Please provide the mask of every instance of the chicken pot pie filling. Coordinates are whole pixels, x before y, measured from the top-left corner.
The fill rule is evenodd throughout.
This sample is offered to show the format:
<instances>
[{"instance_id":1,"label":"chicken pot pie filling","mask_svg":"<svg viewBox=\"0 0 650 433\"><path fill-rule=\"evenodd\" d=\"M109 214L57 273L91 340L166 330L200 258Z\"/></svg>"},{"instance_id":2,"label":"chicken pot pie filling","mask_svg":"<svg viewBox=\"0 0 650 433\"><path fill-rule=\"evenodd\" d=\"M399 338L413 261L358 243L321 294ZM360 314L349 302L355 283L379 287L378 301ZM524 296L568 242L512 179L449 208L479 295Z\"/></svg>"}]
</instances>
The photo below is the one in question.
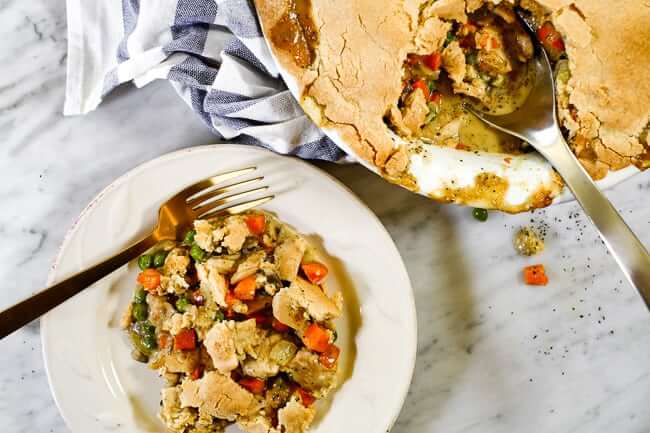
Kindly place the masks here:
<instances>
[{"instance_id":1,"label":"chicken pot pie filling","mask_svg":"<svg viewBox=\"0 0 650 433\"><path fill-rule=\"evenodd\" d=\"M260 212L250 212L245 214L221 217L213 220L197 220L183 242L160 245L153 253L140 256L139 265L142 270L138 277L135 295L121 322L133 345L133 358L146 363L166 379L167 385L161 392L161 410L159 416L170 432L178 433L223 432L227 426L236 423L242 430L253 433L301 433L308 429L315 415L314 402L326 397L336 386L340 350L336 344L337 335L333 320L341 315L342 299L341 294L327 295L325 285L328 270L315 251L304 238L269 214Z\"/></svg>"},{"instance_id":2,"label":"chicken pot pie filling","mask_svg":"<svg viewBox=\"0 0 650 433\"><path fill-rule=\"evenodd\" d=\"M638 85L628 78L628 72L642 77L650 67L650 47L646 23L650 16L650 7L636 0L624 0L613 9L603 2L556 0L411 0L385 3L379 8L372 0L255 0L265 34L292 90L301 95L303 109L314 121L389 180L436 199L515 212L548 205L562 190L561 178L523 142L490 129L461 108L463 99L479 102L494 111L508 111L526 96L532 81L528 62L532 54L532 42L515 19L512 8L517 5L529 11L537 26L540 39L556 64L559 118L567 138L576 155L594 178L633 164L642 169L648 167L648 105L637 102L650 100L650 86L646 79ZM303 41L310 55L302 58L291 43L279 44L277 36L293 16L293 40ZM630 38L611 38L613 28L623 30ZM491 187L499 182L501 192Z\"/></svg>"}]
</instances>

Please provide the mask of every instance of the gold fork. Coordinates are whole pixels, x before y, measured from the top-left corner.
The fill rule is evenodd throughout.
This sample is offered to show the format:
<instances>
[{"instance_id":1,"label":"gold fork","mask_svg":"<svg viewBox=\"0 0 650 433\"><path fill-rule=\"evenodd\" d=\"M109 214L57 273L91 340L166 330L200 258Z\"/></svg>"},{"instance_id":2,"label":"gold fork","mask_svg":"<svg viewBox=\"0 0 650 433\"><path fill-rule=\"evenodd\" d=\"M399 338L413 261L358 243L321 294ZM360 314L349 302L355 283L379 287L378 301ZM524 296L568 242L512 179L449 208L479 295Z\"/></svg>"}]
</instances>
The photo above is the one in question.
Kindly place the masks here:
<instances>
[{"instance_id":1,"label":"gold fork","mask_svg":"<svg viewBox=\"0 0 650 433\"><path fill-rule=\"evenodd\" d=\"M225 182L238 178L255 171L257 167L249 167L243 169L222 173L198 182L185 188L163 204L159 210L158 223L150 234L115 255L100 262L0 312L0 339L6 336L47 312L142 254L161 241L178 239L191 229L193 221L200 218L210 218L222 214L236 214L250 209L272 200L275 196L269 195L244 201L242 199L268 190L268 185L224 195L232 191L248 187L263 180L263 176L237 181L221 186Z\"/></svg>"}]
</instances>

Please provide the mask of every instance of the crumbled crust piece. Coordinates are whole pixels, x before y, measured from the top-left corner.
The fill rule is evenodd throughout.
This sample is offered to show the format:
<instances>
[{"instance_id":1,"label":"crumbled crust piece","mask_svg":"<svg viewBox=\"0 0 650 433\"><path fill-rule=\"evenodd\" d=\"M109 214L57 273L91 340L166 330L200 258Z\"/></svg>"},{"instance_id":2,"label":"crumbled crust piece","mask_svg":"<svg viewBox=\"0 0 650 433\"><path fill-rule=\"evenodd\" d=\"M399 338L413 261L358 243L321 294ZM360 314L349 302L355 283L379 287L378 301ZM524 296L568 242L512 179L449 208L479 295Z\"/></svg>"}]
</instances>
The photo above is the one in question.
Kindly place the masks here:
<instances>
[{"instance_id":1,"label":"crumbled crust piece","mask_svg":"<svg viewBox=\"0 0 650 433\"><path fill-rule=\"evenodd\" d=\"M191 407L198 408L199 413L233 421L239 416L251 416L261 408L261 404L253 394L243 388L229 377L217 372L207 372L200 380L186 380L180 385L181 389L180 400L181 407Z\"/></svg>"}]
</instances>

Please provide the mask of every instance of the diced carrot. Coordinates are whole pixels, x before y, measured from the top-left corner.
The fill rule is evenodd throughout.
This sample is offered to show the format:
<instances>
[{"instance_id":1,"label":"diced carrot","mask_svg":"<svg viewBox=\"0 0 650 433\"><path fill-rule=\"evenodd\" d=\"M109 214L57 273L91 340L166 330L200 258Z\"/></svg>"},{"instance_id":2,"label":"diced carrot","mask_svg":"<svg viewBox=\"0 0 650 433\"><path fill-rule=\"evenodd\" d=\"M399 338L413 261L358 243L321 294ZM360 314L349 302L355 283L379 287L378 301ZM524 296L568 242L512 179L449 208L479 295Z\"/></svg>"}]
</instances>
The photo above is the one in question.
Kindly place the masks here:
<instances>
[{"instance_id":1,"label":"diced carrot","mask_svg":"<svg viewBox=\"0 0 650 433\"><path fill-rule=\"evenodd\" d=\"M265 391L266 385L264 381L260 379L252 377L243 377L239 382L240 385L249 391L254 394L261 394Z\"/></svg>"},{"instance_id":2,"label":"diced carrot","mask_svg":"<svg viewBox=\"0 0 650 433\"><path fill-rule=\"evenodd\" d=\"M137 282L142 285L145 289L150 290L156 289L160 284L161 278L161 274L157 270L153 269L146 269L139 274L137 278Z\"/></svg>"},{"instance_id":3,"label":"diced carrot","mask_svg":"<svg viewBox=\"0 0 650 433\"><path fill-rule=\"evenodd\" d=\"M434 91L435 92L431 92L429 100L434 103L438 103L440 102L442 98L442 94L440 92Z\"/></svg>"},{"instance_id":4,"label":"diced carrot","mask_svg":"<svg viewBox=\"0 0 650 433\"><path fill-rule=\"evenodd\" d=\"M291 328L287 325L281 322L275 318L273 318L272 321L272 325L273 329L279 332L288 332Z\"/></svg>"},{"instance_id":5,"label":"diced carrot","mask_svg":"<svg viewBox=\"0 0 650 433\"><path fill-rule=\"evenodd\" d=\"M320 284L326 277L328 273L328 268L324 264L317 262L312 262L310 263L304 263L300 266L308 279L312 284Z\"/></svg>"},{"instance_id":6,"label":"diced carrot","mask_svg":"<svg viewBox=\"0 0 650 433\"><path fill-rule=\"evenodd\" d=\"M456 146L456 149L461 150L469 150L469 147L466 145L462 143L458 143Z\"/></svg>"},{"instance_id":7,"label":"diced carrot","mask_svg":"<svg viewBox=\"0 0 650 433\"><path fill-rule=\"evenodd\" d=\"M190 375L193 380L197 380L202 377L204 369L203 365L199 365L192 371L191 375Z\"/></svg>"},{"instance_id":8,"label":"diced carrot","mask_svg":"<svg viewBox=\"0 0 650 433\"><path fill-rule=\"evenodd\" d=\"M328 331L324 328L314 323L313 323L308 326L303 336L303 342L307 348L313 351L320 353L325 352L330 344L330 335Z\"/></svg>"},{"instance_id":9,"label":"diced carrot","mask_svg":"<svg viewBox=\"0 0 650 433\"><path fill-rule=\"evenodd\" d=\"M238 282L233 291L234 297L240 300L252 300L255 298L256 284L256 278L254 274Z\"/></svg>"},{"instance_id":10,"label":"diced carrot","mask_svg":"<svg viewBox=\"0 0 650 433\"><path fill-rule=\"evenodd\" d=\"M565 47L562 36L555 28L552 22L546 21L537 31L537 37L553 59L555 59L561 55L565 51Z\"/></svg>"},{"instance_id":11,"label":"diced carrot","mask_svg":"<svg viewBox=\"0 0 650 433\"><path fill-rule=\"evenodd\" d=\"M320 363L326 368L330 369L335 366L340 354L340 350L335 344L330 344L324 352L320 354L319 359Z\"/></svg>"},{"instance_id":12,"label":"diced carrot","mask_svg":"<svg viewBox=\"0 0 650 433\"><path fill-rule=\"evenodd\" d=\"M545 272L544 264L535 265L524 267L524 280L526 284L531 285L546 285L549 280Z\"/></svg>"},{"instance_id":13,"label":"diced carrot","mask_svg":"<svg viewBox=\"0 0 650 433\"><path fill-rule=\"evenodd\" d=\"M412 86L414 90L416 89L420 89L423 93L426 100L429 100L430 96L430 91L428 86L424 79L419 79L414 82Z\"/></svg>"},{"instance_id":14,"label":"diced carrot","mask_svg":"<svg viewBox=\"0 0 650 433\"><path fill-rule=\"evenodd\" d=\"M266 224L266 219L264 215L260 214L256 214L254 215L249 215L245 221L247 225L249 230L252 234L257 236L261 235L265 232Z\"/></svg>"},{"instance_id":15,"label":"diced carrot","mask_svg":"<svg viewBox=\"0 0 650 433\"><path fill-rule=\"evenodd\" d=\"M423 57L423 62L426 66L434 71L437 71L440 67L442 62L442 58L440 53L434 53Z\"/></svg>"},{"instance_id":16,"label":"diced carrot","mask_svg":"<svg viewBox=\"0 0 650 433\"><path fill-rule=\"evenodd\" d=\"M184 329L174 336L174 350L192 350L196 348L197 343L196 334L194 329Z\"/></svg>"},{"instance_id":17,"label":"diced carrot","mask_svg":"<svg viewBox=\"0 0 650 433\"><path fill-rule=\"evenodd\" d=\"M158 345L162 350L162 348L166 348L169 341L169 334L165 333L161 333L158 338Z\"/></svg>"},{"instance_id":18,"label":"diced carrot","mask_svg":"<svg viewBox=\"0 0 650 433\"><path fill-rule=\"evenodd\" d=\"M310 407L315 401L316 400L314 396L304 389L300 387L297 390L302 402L303 406L308 407Z\"/></svg>"},{"instance_id":19,"label":"diced carrot","mask_svg":"<svg viewBox=\"0 0 650 433\"><path fill-rule=\"evenodd\" d=\"M232 307L237 301L237 299L234 294L232 290L228 290L226 293L225 298L225 302L228 307Z\"/></svg>"},{"instance_id":20,"label":"diced carrot","mask_svg":"<svg viewBox=\"0 0 650 433\"><path fill-rule=\"evenodd\" d=\"M497 38L492 37L490 41L491 48L493 49L497 49L501 46Z\"/></svg>"}]
</instances>

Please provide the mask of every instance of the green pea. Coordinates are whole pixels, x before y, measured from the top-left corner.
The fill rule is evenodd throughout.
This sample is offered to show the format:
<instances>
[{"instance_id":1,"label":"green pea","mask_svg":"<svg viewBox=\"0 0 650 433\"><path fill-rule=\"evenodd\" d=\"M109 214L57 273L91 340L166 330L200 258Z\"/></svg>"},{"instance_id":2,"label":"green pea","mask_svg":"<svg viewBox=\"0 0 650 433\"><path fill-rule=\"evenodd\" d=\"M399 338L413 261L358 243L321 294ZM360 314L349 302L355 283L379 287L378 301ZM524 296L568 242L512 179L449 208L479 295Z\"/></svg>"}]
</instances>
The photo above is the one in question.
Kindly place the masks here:
<instances>
[{"instance_id":1,"label":"green pea","mask_svg":"<svg viewBox=\"0 0 650 433\"><path fill-rule=\"evenodd\" d=\"M167 254L165 251L158 251L153 257L153 266L157 268L162 266L164 265Z\"/></svg>"},{"instance_id":2,"label":"green pea","mask_svg":"<svg viewBox=\"0 0 650 433\"><path fill-rule=\"evenodd\" d=\"M179 297L176 302L175 305L177 310L182 313L185 312L190 304L189 300L185 297Z\"/></svg>"},{"instance_id":3,"label":"green pea","mask_svg":"<svg viewBox=\"0 0 650 433\"><path fill-rule=\"evenodd\" d=\"M147 293L142 287L138 287L140 288L137 288L134 294L133 301L137 304L141 304L146 303L146 299Z\"/></svg>"},{"instance_id":4,"label":"green pea","mask_svg":"<svg viewBox=\"0 0 650 433\"><path fill-rule=\"evenodd\" d=\"M192 258L193 258L198 262L202 262L205 258L207 254L204 250L201 249L198 245L194 244L193 244L190 250L190 254Z\"/></svg>"},{"instance_id":5,"label":"green pea","mask_svg":"<svg viewBox=\"0 0 650 433\"><path fill-rule=\"evenodd\" d=\"M486 209L478 208L473 208L472 213L473 217L477 220L483 222L487 221L488 217L488 212Z\"/></svg>"},{"instance_id":6,"label":"green pea","mask_svg":"<svg viewBox=\"0 0 650 433\"><path fill-rule=\"evenodd\" d=\"M476 65L478 60L477 59L477 54L473 52L472 52L466 55L466 63L470 65Z\"/></svg>"},{"instance_id":7,"label":"green pea","mask_svg":"<svg viewBox=\"0 0 650 433\"><path fill-rule=\"evenodd\" d=\"M444 42L444 47L448 46L452 41L456 39L456 38L455 34L451 31L449 31Z\"/></svg>"},{"instance_id":8,"label":"green pea","mask_svg":"<svg viewBox=\"0 0 650 433\"><path fill-rule=\"evenodd\" d=\"M151 351L143 344L142 337L139 335L134 331L130 331L129 334L130 339L133 345L137 352L139 352L146 356L150 355Z\"/></svg>"},{"instance_id":9,"label":"green pea","mask_svg":"<svg viewBox=\"0 0 650 433\"><path fill-rule=\"evenodd\" d=\"M133 306L132 312L133 318L137 321L143 321L147 320L148 316L148 307L146 303L134 303Z\"/></svg>"},{"instance_id":10,"label":"green pea","mask_svg":"<svg viewBox=\"0 0 650 433\"><path fill-rule=\"evenodd\" d=\"M142 345L149 350L155 350L157 347L157 343L155 335L145 335L142 339Z\"/></svg>"},{"instance_id":11,"label":"green pea","mask_svg":"<svg viewBox=\"0 0 650 433\"><path fill-rule=\"evenodd\" d=\"M215 312L215 316L214 320L219 322L224 320L225 318L224 314L221 310L217 310L216 314Z\"/></svg>"},{"instance_id":12,"label":"green pea","mask_svg":"<svg viewBox=\"0 0 650 433\"><path fill-rule=\"evenodd\" d=\"M134 332L139 335L141 336L154 335L155 337L155 328L150 322L145 320L146 321L138 321L133 327Z\"/></svg>"},{"instance_id":13,"label":"green pea","mask_svg":"<svg viewBox=\"0 0 650 433\"><path fill-rule=\"evenodd\" d=\"M186 233L184 238L183 243L187 245L192 245L194 242L195 234L197 233L193 230L191 230Z\"/></svg>"},{"instance_id":14,"label":"green pea","mask_svg":"<svg viewBox=\"0 0 650 433\"><path fill-rule=\"evenodd\" d=\"M151 268L153 259L151 255L147 254L146 254L139 256L138 262L138 266L139 266L141 270L145 270L149 268Z\"/></svg>"}]
</instances>

